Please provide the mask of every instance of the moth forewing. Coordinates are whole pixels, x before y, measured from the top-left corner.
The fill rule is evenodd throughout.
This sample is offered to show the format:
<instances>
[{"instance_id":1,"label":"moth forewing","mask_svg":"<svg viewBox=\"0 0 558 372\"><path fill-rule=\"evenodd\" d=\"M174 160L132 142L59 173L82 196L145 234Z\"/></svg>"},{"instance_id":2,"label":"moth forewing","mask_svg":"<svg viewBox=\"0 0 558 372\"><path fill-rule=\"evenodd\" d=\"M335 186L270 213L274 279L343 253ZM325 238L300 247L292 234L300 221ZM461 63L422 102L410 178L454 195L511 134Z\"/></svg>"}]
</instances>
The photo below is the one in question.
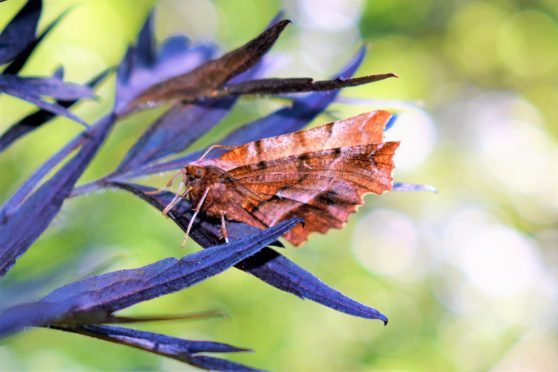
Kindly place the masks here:
<instances>
[{"instance_id":1,"label":"moth forewing","mask_svg":"<svg viewBox=\"0 0 558 372\"><path fill-rule=\"evenodd\" d=\"M195 217L200 211L212 217L221 219L223 236L227 236L225 220L233 220L261 228L270 227L284 220L297 216L305 220L304 226L298 226L285 235L286 239L297 246L303 243L311 232L325 233L332 228L340 228L363 201L363 196L367 193L381 194L392 189L393 156L399 142L382 142L384 128L392 115L385 111L374 111L314 128L259 140L235 147L216 159L200 159L187 165L183 170L185 183L189 191L185 196L191 199L196 210Z\"/></svg>"}]
</instances>

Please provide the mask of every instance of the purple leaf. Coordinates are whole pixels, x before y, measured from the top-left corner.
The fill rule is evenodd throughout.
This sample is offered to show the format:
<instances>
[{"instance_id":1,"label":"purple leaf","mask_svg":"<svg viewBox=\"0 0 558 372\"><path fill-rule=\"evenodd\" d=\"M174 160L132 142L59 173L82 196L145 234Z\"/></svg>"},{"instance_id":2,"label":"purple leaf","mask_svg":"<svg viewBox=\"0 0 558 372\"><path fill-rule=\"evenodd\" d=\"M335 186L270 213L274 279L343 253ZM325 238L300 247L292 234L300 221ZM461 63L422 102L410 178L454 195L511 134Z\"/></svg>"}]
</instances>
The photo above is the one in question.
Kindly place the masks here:
<instances>
[{"instance_id":1,"label":"purple leaf","mask_svg":"<svg viewBox=\"0 0 558 372\"><path fill-rule=\"evenodd\" d=\"M306 97L295 100L291 106L280 109L265 117L244 125L231 133L217 143L230 146L235 146L259 139L263 137L271 137L295 131L301 129L326 109L328 105L334 101L341 90L331 90L333 91L314 93ZM189 162L199 158L204 151L198 151L176 159L156 164L151 164L132 171L124 175L119 175L119 179L125 179L150 174L179 169ZM362 62L366 53L366 49L363 45L347 66L340 71L335 78L347 78L354 74ZM217 157L221 152L217 150L208 154L208 158Z\"/></svg>"},{"instance_id":2,"label":"purple leaf","mask_svg":"<svg viewBox=\"0 0 558 372\"><path fill-rule=\"evenodd\" d=\"M177 104L151 126L147 130L133 147L119 166L115 173L117 174L124 173L169 155L181 152L217 124L227 114L235 101L233 97L208 102L204 105L188 104Z\"/></svg>"},{"instance_id":3,"label":"purple leaf","mask_svg":"<svg viewBox=\"0 0 558 372\"><path fill-rule=\"evenodd\" d=\"M0 92L3 92L34 104L47 111L63 116L87 126L83 120L73 114L60 104L45 101L40 97L47 96L62 100L72 100L82 98L93 97L92 91L87 87L71 83L65 83L56 78L26 78L10 75L0 75Z\"/></svg>"},{"instance_id":4,"label":"purple leaf","mask_svg":"<svg viewBox=\"0 0 558 372\"><path fill-rule=\"evenodd\" d=\"M169 155L181 152L206 133L218 123L223 117L229 113L231 108L237 99L233 97L218 99L211 99L201 103L191 103L177 104L149 127L128 153L125 158L111 177L130 171L138 167L162 158ZM155 44L151 34L151 16L140 34L138 44L135 51L139 66L149 66L153 65ZM164 44L160 53L161 69L167 71L178 64L175 63L169 64L168 61L176 57L181 58L179 39L174 38ZM261 62L246 71L234 77L231 81L239 83L255 76L261 69ZM271 23L278 21L277 16Z\"/></svg>"},{"instance_id":5,"label":"purple leaf","mask_svg":"<svg viewBox=\"0 0 558 372\"><path fill-rule=\"evenodd\" d=\"M57 77L45 78L20 77L12 75L0 75L0 90L9 89L25 92L27 94L32 95L37 97L46 96L62 100L70 100L93 97L93 92L89 87L73 83L66 83Z\"/></svg>"},{"instance_id":6,"label":"purple leaf","mask_svg":"<svg viewBox=\"0 0 558 372\"><path fill-rule=\"evenodd\" d=\"M227 115L236 101L235 96L212 100L208 100L203 103L183 104L177 104L167 112L152 125L148 128L128 153L125 158L111 177L117 176L158 160L166 156L181 152L209 131ZM233 81L242 81L255 75L261 68L260 63L247 71L235 77Z\"/></svg>"},{"instance_id":7,"label":"purple leaf","mask_svg":"<svg viewBox=\"0 0 558 372\"><path fill-rule=\"evenodd\" d=\"M193 341L149 332L110 326L87 325L74 327L55 326L51 328L88 336L115 343L132 347L150 352L159 355L164 356L208 370L223 371L257 371L244 365L213 357L205 356L206 353L220 353L243 352L250 350L235 347L227 344L207 341Z\"/></svg>"},{"instance_id":8,"label":"purple leaf","mask_svg":"<svg viewBox=\"0 0 558 372\"><path fill-rule=\"evenodd\" d=\"M0 34L0 65L4 64L14 59L21 53L34 41L37 25L41 14L42 4L42 0L29 0L4 29Z\"/></svg>"},{"instance_id":9,"label":"purple leaf","mask_svg":"<svg viewBox=\"0 0 558 372\"><path fill-rule=\"evenodd\" d=\"M234 77L254 66L272 46L290 21L283 20L274 24L257 37L243 46L228 53L219 58L206 62L189 72L171 78L149 87L122 108L116 111L121 115L125 115L136 110L161 104L167 102L197 102L199 97L206 97L214 90L220 87Z\"/></svg>"},{"instance_id":10,"label":"purple leaf","mask_svg":"<svg viewBox=\"0 0 558 372\"><path fill-rule=\"evenodd\" d=\"M115 116L109 115L90 128L84 138L80 151L48 180L42 185L10 215L3 213L3 218L0 222L0 276L4 275L11 267L19 256L25 252L29 247L45 230L61 208L65 198L69 196L75 184L103 142L115 122Z\"/></svg>"},{"instance_id":11,"label":"purple leaf","mask_svg":"<svg viewBox=\"0 0 558 372\"><path fill-rule=\"evenodd\" d=\"M411 192L424 191L437 193L437 189L435 187L428 185L413 184L397 182L393 184L393 188L392 189L393 191L404 192Z\"/></svg>"},{"instance_id":12,"label":"purple leaf","mask_svg":"<svg viewBox=\"0 0 558 372\"><path fill-rule=\"evenodd\" d=\"M44 303L39 301L15 306L11 307L0 314L0 338L5 337L27 327L36 326L52 323L71 310L72 303Z\"/></svg>"},{"instance_id":13,"label":"purple leaf","mask_svg":"<svg viewBox=\"0 0 558 372\"><path fill-rule=\"evenodd\" d=\"M26 63L28 59L35 49L42 41L54 28L68 12L70 10L67 10L62 13L43 30L40 35L33 40L25 49L21 51L15 59L6 66L2 73L14 75L18 73Z\"/></svg>"},{"instance_id":14,"label":"purple leaf","mask_svg":"<svg viewBox=\"0 0 558 372\"><path fill-rule=\"evenodd\" d=\"M265 282L279 289L293 294L304 299L309 299L328 307L351 315L371 319L380 319L387 325L388 318L375 309L362 304L346 296L324 283L314 276L274 250L265 247L260 252L236 265L236 267L253 275ZM207 247L217 244L221 241L219 229L219 221L213 221L200 214L191 232L191 237L203 247ZM146 201L156 208L161 211L166 207L174 195L168 192L156 195L150 195L145 193L155 189L144 186L118 182L112 185L130 192ZM192 215L192 209L190 203L184 201L170 212L169 217L185 232ZM254 229L253 227L230 221L226 223L229 235L232 239L245 228Z\"/></svg>"},{"instance_id":15,"label":"purple leaf","mask_svg":"<svg viewBox=\"0 0 558 372\"><path fill-rule=\"evenodd\" d=\"M0 336L9 334L27 326L58 324L86 324L112 322L112 313L144 301L181 290L222 272L244 259L253 255L285 233L302 220L291 219L266 230L205 250L188 255L180 259L168 258L141 268L117 271L80 280L55 290L39 301L33 303L14 306L0 314Z\"/></svg>"},{"instance_id":16,"label":"purple leaf","mask_svg":"<svg viewBox=\"0 0 558 372\"><path fill-rule=\"evenodd\" d=\"M2 206L0 210L0 223L6 220L17 211L19 207L28 196L36 187L43 178L72 152L83 144L87 139L87 130L78 135L61 149L41 165L17 190Z\"/></svg>"},{"instance_id":17,"label":"purple leaf","mask_svg":"<svg viewBox=\"0 0 558 372\"><path fill-rule=\"evenodd\" d=\"M147 300L184 289L219 273L236 264L242 260L253 255L301 222L301 219L290 219L266 230L234 240L229 243L191 254L179 259L169 258L141 268L113 272L84 279L58 289L54 291L41 300L47 303L62 303L73 302L75 305L72 310L61 322L74 317L83 318L83 313L103 313L108 314Z\"/></svg>"},{"instance_id":18,"label":"purple leaf","mask_svg":"<svg viewBox=\"0 0 558 372\"><path fill-rule=\"evenodd\" d=\"M0 137L0 152L6 149L20 138L28 134L34 130L40 127L48 121L54 118L56 115L49 111L45 110L39 110L23 118L6 130ZM94 88L99 84L107 77L111 70L107 69L102 72L88 82L87 84L90 88ZM68 108L75 104L78 100L60 100L56 103L65 108Z\"/></svg>"},{"instance_id":19,"label":"purple leaf","mask_svg":"<svg viewBox=\"0 0 558 372\"><path fill-rule=\"evenodd\" d=\"M129 48L124 60L120 64L117 75L117 87L115 111L119 113L133 100L144 91L156 84L191 70L208 60L215 52L215 47L208 45L191 46L186 38L179 36L169 38L161 47L158 55L156 55L156 47L153 34L153 13L147 19L138 37L137 46Z\"/></svg>"}]
</instances>

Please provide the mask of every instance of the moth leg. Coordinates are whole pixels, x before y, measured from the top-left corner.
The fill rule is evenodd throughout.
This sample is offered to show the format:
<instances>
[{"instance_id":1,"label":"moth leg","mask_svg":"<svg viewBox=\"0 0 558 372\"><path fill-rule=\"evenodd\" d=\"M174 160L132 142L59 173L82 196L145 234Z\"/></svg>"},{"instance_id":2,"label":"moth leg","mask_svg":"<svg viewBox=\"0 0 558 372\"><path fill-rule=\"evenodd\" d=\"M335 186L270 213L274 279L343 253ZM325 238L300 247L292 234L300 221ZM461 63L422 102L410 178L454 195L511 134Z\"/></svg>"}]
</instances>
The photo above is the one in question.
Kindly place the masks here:
<instances>
[{"instance_id":1,"label":"moth leg","mask_svg":"<svg viewBox=\"0 0 558 372\"><path fill-rule=\"evenodd\" d=\"M226 226L225 216L224 212L221 212L221 232L224 239L226 243L229 243L228 232Z\"/></svg>"},{"instance_id":2,"label":"moth leg","mask_svg":"<svg viewBox=\"0 0 558 372\"><path fill-rule=\"evenodd\" d=\"M188 225L187 229L182 245L183 247L186 243L188 238L195 219L200 211L209 191L211 191L210 190L209 186L205 191L197 205Z\"/></svg>"},{"instance_id":3,"label":"moth leg","mask_svg":"<svg viewBox=\"0 0 558 372\"><path fill-rule=\"evenodd\" d=\"M213 144L215 145L210 146L201 156L198 160L203 160L212 150L220 148L221 149L225 149L230 150L234 148L233 146L229 146L217 144Z\"/></svg>"},{"instance_id":4,"label":"moth leg","mask_svg":"<svg viewBox=\"0 0 558 372\"><path fill-rule=\"evenodd\" d=\"M186 192L181 192L182 188L185 186L183 182L181 182L178 188L177 192L172 200L165 208L162 213L165 216L169 215L168 214L181 199L182 199Z\"/></svg>"}]
</instances>

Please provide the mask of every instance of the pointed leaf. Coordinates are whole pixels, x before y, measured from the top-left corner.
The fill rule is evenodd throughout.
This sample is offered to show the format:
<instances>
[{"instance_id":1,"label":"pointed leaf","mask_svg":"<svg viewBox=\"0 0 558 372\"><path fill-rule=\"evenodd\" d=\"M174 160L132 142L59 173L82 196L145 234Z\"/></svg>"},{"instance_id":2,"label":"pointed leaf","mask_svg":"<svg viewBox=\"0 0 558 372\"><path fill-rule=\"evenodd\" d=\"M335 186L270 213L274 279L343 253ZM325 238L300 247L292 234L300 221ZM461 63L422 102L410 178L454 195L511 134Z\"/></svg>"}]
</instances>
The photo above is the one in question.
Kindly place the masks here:
<instances>
[{"instance_id":1,"label":"pointed leaf","mask_svg":"<svg viewBox=\"0 0 558 372\"><path fill-rule=\"evenodd\" d=\"M83 314L100 312L108 314L147 300L184 289L223 271L244 259L253 255L296 225L301 219L291 219L266 230L208 249L188 255L180 259L169 258L138 269L122 270L88 278L78 281L53 291L41 300L47 303L62 303L73 302L75 305L65 319L70 319L74 317L83 317Z\"/></svg>"},{"instance_id":2,"label":"pointed leaf","mask_svg":"<svg viewBox=\"0 0 558 372\"><path fill-rule=\"evenodd\" d=\"M3 219L0 223L0 276L4 275L11 267L19 256L25 252L29 247L42 233L48 226L60 209L66 197L70 195L72 188L98 150L114 123L114 116L110 115L88 130L88 136L78 153L35 192L11 215L3 215Z\"/></svg>"},{"instance_id":3,"label":"pointed leaf","mask_svg":"<svg viewBox=\"0 0 558 372\"><path fill-rule=\"evenodd\" d=\"M413 184L397 182L393 184L393 191L406 192L411 192L424 191L436 193L438 192L436 188L432 186L428 185Z\"/></svg>"},{"instance_id":4,"label":"pointed leaf","mask_svg":"<svg viewBox=\"0 0 558 372\"><path fill-rule=\"evenodd\" d=\"M119 327L105 326L86 325L84 326L71 327L57 326L51 328L69 332L76 333L123 345L129 346L163 356L169 357L182 362L208 370L223 371L257 371L244 365L213 357L203 355L207 353L226 353L250 351L226 344L206 341L192 341L150 332L128 329ZM196 355L200 353L204 353L201 355Z\"/></svg>"},{"instance_id":5,"label":"pointed leaf","mask_svg":"<svg viewBox=\"0 0 558 372\"><path fill-rule=\"evenodd\" d=\"M291 219L273 227L228 243L188 255L180 259L168 258L141 268L117 271L87 278L71 283L52 292L39 301L12 307L0 314L0 336L9 334L27 326L58 324L63 325L89 324L110 322L114 319L112 313L141 302L184 289L219 273L256 253L300 222L300 219Z\"/></svg>"},{"instance_id":6,"label":"pointed leaf","mask_svg":"<svg viewBox=\"0 0 558 372\"><path fill-rule=\"evenodd\" d=\"M371 319L380 319L387 325L387 317L375 309L362 304L346 296L324 283L314 276L274 250L265 248L256 254L234 266L253 275L265 282L279 289L293 294L301 298L309 299L328 307L351 315ZM212 221L202 217L197 219L191 232L191 237L203 247L214 245L220 242L219 221ZM155 189L144 186L117 182L112 185L130 192L148 202L161 212L171 200L174 194L166 192L156 195L145 194ZM192 207L187 201L183 202L170 212L169 217L185 232L192 215ZM245 228L253 229L253 227L231 221L227 225L230 238Z\"/></svg>"},{"instance_id":7,"label":"pointed leaf","mask_svg":"<svg viewBox=\"0 0 558 372\"><path fill-rule=\"evenodd\" d=\"M35 34L39 18L40 18L42 7L42 0L28 0L24 7L21 9L0 34L0 65L4 64L14 59L32 43L35 38Z\"/></svg>"},{"instance_id":8,"label":"pointed leaf","mask_svg":"<svg viewBox=\"0 0 558 372\"><path fill-rule=\"evenodd\" d=\"M69 9L68 9L55 18L41 33L38 37L37 37L24 49L19 53L15 59L8 64L2 73L16 75L20 71L27 61L28 59L35 49L52 30L65 16L68 13Z\"/></svg>"},{"instance_id":9,"label":"pointed leaf","mask_svg":"<svg viewBox=\"0 0 558 372\"><path fill-rule=\"evenodd\" d=\"M63 100L70 100L94 96L90 88L76 84L65 83L58 79L54 78L25 78L9 75L0 75L0 92L3 92L34 104L41 108L54 114L63 116L87 126L83 120L73 114L60 104L44 101L40 96L47 96Z\"/></svg>"},{"instance_id":10,"label":"pointed leaf","mask_svg":"<svg viewBox=\"0 0 558 372\"><path fill-rule=\"evenodd\" d=\"M245 71L257 63L261 58L273 45L281 33L290 21L285 20L275 23L260 35L243 46L224 55L217 59L209 61L189 72L164 81L147 89L134 99L122 109L118 111L121 116L136 110L154 106L166 102L176 102L180 101L194 102L199 97L207 97L214 90L220 87L235 76Z\"/></svg>"},{"instance_id":11,"label":"pointed leaf","mask_svg":"<svg viewBox=\"0 0 558 372\"><path fill-rule=\"evenodd\" d=\"M6 149L16 141L27 134L40 127L47 122L57 116L48 110L39 110L23 118L6 130L0 137L0 152ZM94 88L99 84L107 77L111 70L107 69L96 76L87 83L87 87ZM60 100L56 103L65 108L68 108L75 104L78 100L77 99L64 101Z\"/></svg>"},{"instance_id":12,"label":"pointed leaf","mask_svg":"<svg viewBox=\"0 0 558 372\"><path fill-rule=\"evenodd\" d=\"M73 83L67 83L56 77L44 78L22 77L11 75L0 75L0 91L8 89L20 91L25 94L31 95L37 97L46 96L62 100L70 100L93 97L93 92L89 87Z\"/></svg>"},{"instance_id":13,"label":"pointed leaf","mask_svg":"<svg viewBox=\"0 0 558 372\"><path fill-rule=\"evenodd\" d=\"M340 90L331 90L333 91L314 93L302 98L296 99L291 106L280 109L267 116L242 126L232 132L217 143L230 146L235 146L266 137L278 136L282 134L300 130L326 109L338 96ZM197 151L176 159L152 165L148 165L132 171L124 175L119 175L120 179L130 178L150 174L179 169L189 162L199 158L204 151ZM354 74L362 62L366 53L366 48L362 47L348 64L339 72L335 78L347 78ZM219 156L221 152L217 150L208 154L208 158Z\"/></svg>"},{"instance_id":14,"label":"pointed leaf","mask_svg":"<svg viewBox=\"0 0 558 372\"><path fill-rule=\"evenodd\" d=\"M262 94L273 95L291 93L312 92L333 90L361 85L379 81L398 76L393 73L386 73L388 74L371 75L348 79L340 79L320 81L316 81L311 78L272 78L248 81L234 84L230 84L222 88L214 90L207 97L222 97L243 95L250 94Z\"/></svg>"},{"instance_id":15,"label":"pointed leaf","mask_svg":"<svg viewBox=\"0 0 558 372\"><path fill-rule=\"evenodd\" d=\"M168 38L161 47L158 56L156 52L156 46L153 34L153 14L150 14L140 32L136 46L129 48L125 57L118 68L117 79L117 89L115 107L115 111L120 113L134 98L150 87L165 80L181 75L195 68L210 58L215 52L215 47L207 45L190 46L190 42L184 37L178 36Z\"/></svg>"}]
</instances>

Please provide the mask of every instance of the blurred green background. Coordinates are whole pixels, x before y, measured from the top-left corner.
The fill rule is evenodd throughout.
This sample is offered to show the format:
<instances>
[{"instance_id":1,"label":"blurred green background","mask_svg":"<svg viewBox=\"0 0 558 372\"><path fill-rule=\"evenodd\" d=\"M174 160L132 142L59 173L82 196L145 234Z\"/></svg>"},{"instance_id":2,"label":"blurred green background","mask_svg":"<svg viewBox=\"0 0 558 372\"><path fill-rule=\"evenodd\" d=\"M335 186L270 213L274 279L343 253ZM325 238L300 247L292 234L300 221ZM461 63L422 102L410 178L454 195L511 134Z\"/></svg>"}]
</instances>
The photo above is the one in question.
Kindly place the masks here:
<instances>
[{"instance_id":1,"label":"blurred green background","mask_svg":"<svg viewBox=\"0 0 558 372\"><path fill-rule=\"evenodd\" d=\"M367 197L365 204L344 229L313 237L301 250L288 247L284 254L332 286L388 315L391 324L354 318L279 291L239 271L231 270L185 291L136 306L122 314L168 314L215 309L227 312L229 319L145 324L141 328L192 339L209 339L252 348L256 351L229 358L271 370L358 370L381 369L432 370L558 370L557 311L558 201L558 3L554 0L529 1L509 0L477 1L407 0L390 1L324 0L280 1L138 0L46 0L40 29L69 7L74 9L40 46L22 73L26 75L48 75L62 63L69 81L84 82L103 69L117 64L153 6L156 12L156 32L159 40L178 32L198 41L214 41L227 51L259 33L281 8L294 21L270 53L278 62L267 75L329 77L345 64L364 41L372 47L358 74L397 72L401 78L344 91L342 100L313 124L381 108L400 112L400 119L386 137L403 140L396 162L395 180L435 185L440 193L395 193ZM126 193L109 191L69 200L48 230L8 275L0 288L0 297L14 301L32 300L60 285L92 273L141 266L166 257L184 255L181 232L154 209ZM33 329L0 341L0 370L183 370L183 364L125 347L50 330ZM66 119L58 119L19 142L0 156L0 199L8 198L34 169L82 129ZM92 180L113 169L149 123L162 111L140 113L121 122L80 182ZM226 120L195 146L199 148L240 125L286 104L282 101L260 98L242 100ZM99 89L100 101L81 104L74 112L91 122L108 112L114 95L114 77ZM31 105L3 95L0 99L0 127L1 131L33 109ZM0 3L0 27L6 24L23 4L21 0ZM142 181L161 186L168 174ZM197 249L191 241L188 252Z\"/></svg>"}]
</instances>

